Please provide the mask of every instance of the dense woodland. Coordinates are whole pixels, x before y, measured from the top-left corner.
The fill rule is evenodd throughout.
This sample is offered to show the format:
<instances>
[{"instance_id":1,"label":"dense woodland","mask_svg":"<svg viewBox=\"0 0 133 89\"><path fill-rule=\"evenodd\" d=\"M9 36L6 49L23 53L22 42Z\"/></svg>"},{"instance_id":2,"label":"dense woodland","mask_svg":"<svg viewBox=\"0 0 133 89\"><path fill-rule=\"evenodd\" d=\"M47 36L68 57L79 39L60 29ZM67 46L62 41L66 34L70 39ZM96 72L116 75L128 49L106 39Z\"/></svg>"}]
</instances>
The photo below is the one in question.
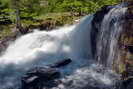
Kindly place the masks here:
<instances>
[{"instance_id":1,"label":"dense woodland","mask_svg":"<svg viewBox=\"0 0 133 89\"><path fill-rule=\"evenodd\" d=\"M11 33L11 29L15 27L16 27L20 29L22 27L32 28L37 27L49 21L55 25L53 26L60 26L66 24L72 24L74 19L77 19L84 15L96 12L98 9L105 5L109 5L116 4L120 1L118 0L0 0L0 36L1 38Z\"/></svg>"}]
</instances>

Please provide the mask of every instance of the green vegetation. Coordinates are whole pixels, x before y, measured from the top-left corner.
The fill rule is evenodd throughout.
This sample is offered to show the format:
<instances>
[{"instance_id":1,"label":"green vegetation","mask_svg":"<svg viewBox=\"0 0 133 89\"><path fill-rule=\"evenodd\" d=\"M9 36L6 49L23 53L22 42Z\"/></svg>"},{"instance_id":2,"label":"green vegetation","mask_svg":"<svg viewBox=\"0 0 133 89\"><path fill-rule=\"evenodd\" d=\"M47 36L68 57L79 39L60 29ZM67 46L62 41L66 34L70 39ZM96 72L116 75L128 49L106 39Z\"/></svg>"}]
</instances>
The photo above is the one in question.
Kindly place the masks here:
<instances>
[{"instance_id":1,"label":"green vegetation","mask_svg":"<svg viewBox=\"0 0 133 89\"><path fill-rule=\"evenodd\" d=\"M118 0L0 0L0 13L4 13L2 14L0 14L0 17L4 14L8 15L12 21L15 21L15 10L17 7L20 11L20 16L22 19L26 19L31 20L35 17L38 17L44 15L48 13L61 13L65 12L78 13L85 13L87 14L95 12L98 9L105 5L109 5L118 3Z\"/></svg>"},{"instance_id":2,"label":"green vegetation","mask_svg":"<svg viewBox=\"0 0 133 89\"><path fill-rule=\"evenodd\" d=\"M20 25L20 24L25 27L27 27L30 25L37 25L42 24L45 20L50 19L51 21L55 21L57 26L58 25L70 24L72 23L74 19L80 18L80 16L87 14L93 13L97 11L100 8L105 5L110 5L118 3L119 0L0 0L0 28L0 34L3 34L2 30L3 32L4 30L2 29L7 29L7 27L3 27L5 26L9 26L8 28L13 27L9 25L11 25L15 26L14 24Z\"/></svg>"}]
</instances>

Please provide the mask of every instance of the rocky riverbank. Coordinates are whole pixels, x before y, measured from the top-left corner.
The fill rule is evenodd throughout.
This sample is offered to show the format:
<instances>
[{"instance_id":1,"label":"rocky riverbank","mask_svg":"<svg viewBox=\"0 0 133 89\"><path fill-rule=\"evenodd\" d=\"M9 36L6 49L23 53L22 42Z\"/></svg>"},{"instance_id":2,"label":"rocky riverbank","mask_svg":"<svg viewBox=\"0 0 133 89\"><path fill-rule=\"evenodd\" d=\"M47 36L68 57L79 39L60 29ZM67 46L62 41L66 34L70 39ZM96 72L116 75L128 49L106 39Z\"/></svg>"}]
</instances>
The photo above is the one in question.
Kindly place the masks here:
<instances>
[{"instance_id":1,"label":"rocky riverbank","mask_svg":"<svg viewBox=\"0 0 133 89\"><path fill-rule=\"evenodd\" d=\"M97 62L93 65L89 64L88 60L85 62L88 62L88 66L81 67L81 66L76 69L79 70L75 72L68 76L66 75L63 76L61 70L60 72L60 67L64 66L70 63L72 59L70 59L56 63L53 65L43 66L39 67L35 67L26 72L22 77L20 81L21 81L21 85L20 89L132 89L133 79L133 31L132 33L133 27L133 17L132 19L133 13L133 3L129 2L131 3L122 3L121 5L113 6L106 6L104 7L93 15L95 17L90 21L92 21L90 25L88 26L92 26L91 33L90 31L91 37L92 53L94 58ZM62 54L56 55L53 55L57 53L55 53L51 50L46 48L47 50L45 51L50 51L48 54L48 58L56 57L57 56L57 58L63 55L63 57L67 57L68 55L66 51L72 51L70 50L68 44L69 45L73 47L77 45L78 44L70 45L69 41L66 41L69 39L65 39L65 37L67 38L66 34L63 33L64 40L61 35L61 37L50 35L52 34L46 34L46 36L49 40L47 42L47 38L46 39L42 39L37 35L38 38L35 37L36 40L33 43L39 40L40 44L34 45L33 48L36 47L39 49L46 49L42 47L45 45L42 41L46 42L46 43L50 43L53 42L55 48ZM48 30L55 27L55 23L50 23L46 21L46 25L44 22L40 25L32 26L27 28L23 28L21 29L25 32L23 33L26 34L33 31L32 29L36 28L41 30L44 29ZM21 34L16 28L15 34L6 38L2 39L1 44L1 48L2 47L1 51L5 49L8 45L10 42L8 41L13 41L18 37L19 37L24 34ZM36 51L38 59L41 57L43 57L39 60L41 60L45 59L44 55L45 56L47 61L47 54L43 53L44 50L36 50ZM79 53L77 52L77 55L71 55L77 57L76 61L79 61L78 58L81 55L81 59L83 55L83 60L85 54L82 54L82 52L86 49L80 49L81 53ZM118 30L115 25L115 21L119 27L123 27L119 30L121 30L120 36L118 36L118 39L116 38L119 34L115 34L118 33L113 29ZM13 62L16 63L15 68L11 63L11 67L18 72L19 66L23 67L25 67L20 65L22 64L16 64L19 62ZM113 52L117 54L114 54L111 60L111 62L114 64L108 63L108 56ZM101 60L95 57L99 56L97 48L101 47L103 48L99 51L103 53L100 56ZM113 42L115 38L118 42L115 47L116 49L116 46L118 50L114 51L114 45L115 44L111 45ZM59 49L55 47L56 46L56 42L61 41L59 44ZM101 44L98 44L99 40L98 38L99 34L102 39L100 39ZM76 28L81 31L82 26L81 25ZM99 32L105 32L105 36L101 37L102 34ZM35 40L33 39L32 38L33 34L28 36L32 39L27 41ZM39 64L38 60L33 59L33 61L38 63ZM127 8L127 10L124 14L120 12L125 12L125 8ZM112 69L116 72L115 73L110 70L108 69ZM84 45L81 45L77 47L84 47ZM7 67L3 67L3 71L6 73L4 69ZM31 52L32 48L28 47L31 50L27 52ZM120 18L118 20L117 18L120 14ZM41 37L43 37L44 33L43 34L42 32ZM70 38L68 37L70 40L76 38ZM107 21L107 28L105 25ZM104 30L100 28L105 27ZM22 41L24 41L29 37L25 37L27 38ZM76 47L73 52L76 52L77 50L75 51ZM99 63L99 65L98 66L95 64ZM106 16L109 16L105 18L102 18ZM112 40L112 34L114 38ZM63 46L65 45L65 48L61 47ZM33 58L34 58L36 54L34 54ZM30 67L28 65L28 63L26 67ZM101 63L104 66L100 66ZM2 71L1 74L5 74ZM3 82L4 81L0 81L2 84ZM19 51L16 51L16 55L17 53ZM54 53L51 55L52 51ZM6 78L9 76L7 74ZM30 47L32 44L33 46L32 41ZM7 68L6 72L9 69ZM121 10L119 13L119 9ZM112 13L108 13L112 11ZM84 23L85 25L86 27L86 23ZM77 38L77 34L76 32L76 36ZM104 37L106 38L108 39L104 39ZM66 46L68 46L67 50ZM8 64L8 60L7 58L7 62ZM22 59L22 61L24 60L26 59ZM5 82L7 82L5 78ZM89 19L86 20L90 20L90 17ZM52 46L49 47L53 47L53 44ZM62 50L63 48L63 51L59 51ZM110 15L111 19L109 17ZM115 12L117 11L118 13ZM86 30L87 26L85 29ZM65 52L64 54L62 53ZM19 59L20 55L18 58ZM110 66L107 65L109 64Z\"/></svg>"},{"instance_id":2,"label":"rocky riverbank","mask_svg":"<svg viewBox=\"0 0 133 89\"><path fill-rule=\"evenodd\" d=\"M131 2L125 2L127 3L123 3L122 2L121 7L122 5L127 8L127 10L124 16L120 19L119 23L120 23L121 26L122 24L122 31L119 37L118 38L118 44L117 42L118 47L117 47L119 51L117 53L114 59L113 58L112 69L116 72L122 74L123 76L124 77L129 78L127 77L133 76L133 46L133 17L132 19L133 15L133 3ZM91 38L92 48L93 50L92 51L95 57L97 53L97 44L98 44L97 42L98 36L100 32L100 29L98 28L102 28L101 25L102 27L102 22L104 18L102 17L105 17L112 8L114 8L114 6L105 6L100 10L98 11L94 14L94 18L92 22L93 30L92 29L91 34L92 40ZM101 60L104 65L107 65L105 64L107 60L107 58L105 57L108 56L107 52L106 52L102 55L106 55L105 54L107 55L101 58L103 59ZM113 18L110 24L112 24L112 27L116 22L117 20L114 18ZM104 47L106 48L105 50L108 48ZM112 49L114 50L113 47ZM109 34L108 32L107 34ZM110 45L109 43L108 45ZM108 51L110 51L109 49Z\"/></svg>"}]
</instances>

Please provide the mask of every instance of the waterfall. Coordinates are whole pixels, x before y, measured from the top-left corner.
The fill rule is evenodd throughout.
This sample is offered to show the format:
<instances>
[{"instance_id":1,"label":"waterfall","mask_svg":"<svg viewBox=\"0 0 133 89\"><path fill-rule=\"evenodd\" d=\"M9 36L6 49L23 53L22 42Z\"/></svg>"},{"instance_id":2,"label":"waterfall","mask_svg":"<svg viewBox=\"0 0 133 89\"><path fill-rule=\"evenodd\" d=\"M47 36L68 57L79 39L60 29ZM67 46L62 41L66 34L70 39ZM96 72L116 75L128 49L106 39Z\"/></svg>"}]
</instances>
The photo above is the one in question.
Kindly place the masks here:
<instances>
[{"instance_id":1,"label":"waterfall","mask_svg":"<svg viewBox=\"0 0 133 89\"><path fill-rule=\"evenodd\" d=\"M38 66L45 66L51 64L52 64L63 59L69 58L72 59L72 63L64 68L59 69L61 73L63 76L61 79L62 83L51 89L88 89L90 86L90 89L94 88L97 89L110 89L114 89L114 85L118 76L111 71L97 64L94 59L93 47L96 48L95 56L99 63L109 67L111 66L114 59L118 57L119 50L118 47L118 42L121 32L123 31L122 26L122 20L127 9L126 7L117 5L117 6L111 9L103 15L100 24L97 29L97 31L95 35L92 33L94 26L93 22L95 18L97 18L94 14L92 15L86 16L77 24L76 24L69 26L65 26L48 32L44 31L38 31L37 29L33 32L22 36L18 38L15 42L11 43L7 49L4 53L0 58L0 89L7 89L13 87L14 89L18 89L21 83L20 80L21 80L21 76L28 70L33 67ZM96 44L92 45L92 40ZM93 38L91 35L93 34Z\"/></svg>"},{"instance_id":2,"label":"waterfall","mask_svg":"<svg viewBox=\"0 0 133 89\"><path fill-rule=\"evenodd\" d=\"M125 14L127 10L127 8L122 5L117 5L117 6L110 10L108 14L105 15L103 19L100 27L99 30L97 41L97 52L96 50L97 54L96 57L99 62L105 66L110 67L112 67L112 64L114 59L118 59L119 49L118 42L121 34L123 30L122 24L123 24Z\"/></svg>"},{"instance_id":3,"label":"waterfall","mask_svg":"<svg viewBox=\"0 0 133 89\"><path fill-rule=\"evenodd\" d=\"M59 29L56 29L50 32L42 31L36 31L32 33L30 33L19 38L12 44L8 47L3 56L1 56L1 58L0 63L5 64L11 64L9 63L18 64L22 64L26 62L31 62L36 60L38 61L39 59L42 60L44 59L46 61L48 58L51 63L50 58L53 62L54 61L64 58L71 58L75 57L75 58L79 57L84 58L88 58L88 55L91 59L91 51L87 49L91 49L91 46L89 41L90 37L89 36L91 28L91 26L90 24L93 17L94 16L86 16L81 20L80 24L76 24L71 26L66 26ZM54 56L51 58L52 54ZM53 57L57 57L53 59Z\"/></svg>"},{"instance_id":4,"label":"waterfall","mask_svg":"<svg viewBox=\"0 0 133 89\"><path fill-rule=\"evenodd\" d=\"M0 89L2 89L6 88L10 86L14 86L16 82L16 84L20 83L17 81L24 72L25 71L32 67L37 66L42 66L54 63L58 61L63 59L68 58L72 59L72 64L66 68L60 70L65 74L69 74L71 73L78 68L82 68L84 66L89 64L88 58L89 59L91 59L91 46L89 41L90 39L89 35L91 30L91 24L90 24L93 18L93 15L89 16L87 16L82 19L79 24L75 24L71 26L66 26L59 29L55 29L55 30L49 32L43 31L36 31L32 33L30 33L19 38L13 43L10 45L9 46L5 52L0 58L0 79Z\"/></svg>"}]
</instances>

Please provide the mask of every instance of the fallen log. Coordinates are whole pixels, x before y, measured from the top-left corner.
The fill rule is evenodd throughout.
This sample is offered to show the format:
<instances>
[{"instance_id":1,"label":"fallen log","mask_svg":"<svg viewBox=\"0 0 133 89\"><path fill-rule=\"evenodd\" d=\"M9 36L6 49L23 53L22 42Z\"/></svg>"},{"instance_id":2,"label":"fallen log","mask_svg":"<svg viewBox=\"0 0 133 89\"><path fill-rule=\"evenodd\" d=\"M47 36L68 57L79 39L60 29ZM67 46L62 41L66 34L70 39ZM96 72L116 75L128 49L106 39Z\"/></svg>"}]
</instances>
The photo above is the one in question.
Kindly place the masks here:
<instances>
[{"instance_id":1,"label":"fallen log","mask_svg":"<svg viewBox=\"0 0 133 89\"><path fill-rule=\"evenodd\" d=\"M64 60L57 62L49 67L55 68L59 68L67 65L73 61L70 59L64 59Z\"/></svg>"}]
</instances>

